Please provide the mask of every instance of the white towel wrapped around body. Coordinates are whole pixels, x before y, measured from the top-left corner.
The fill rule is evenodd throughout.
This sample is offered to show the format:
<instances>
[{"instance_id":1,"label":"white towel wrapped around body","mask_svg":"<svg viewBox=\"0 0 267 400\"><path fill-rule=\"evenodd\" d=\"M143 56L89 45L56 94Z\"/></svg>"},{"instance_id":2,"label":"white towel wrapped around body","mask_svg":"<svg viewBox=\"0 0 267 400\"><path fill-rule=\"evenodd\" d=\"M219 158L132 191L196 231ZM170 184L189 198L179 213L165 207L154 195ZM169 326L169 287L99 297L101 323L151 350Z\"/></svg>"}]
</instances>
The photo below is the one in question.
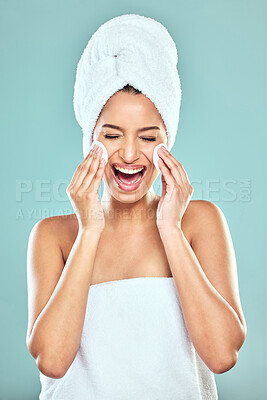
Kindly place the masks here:
<instances>
[{"instance_id":1,"label":"white towel wrapped around body","mask_svg":"<svg viewBox=\"0 0 267 400\"><path fill-rule=\"evenodd\" d=\"M160 114L165 125L167 133L167 146L170 151L174 143L178 126L181 100L181 85L177 67L178 57L175 43L166 28L160 23L151 18L135 14L126 14L111 19L100 26L90 39L83 52L77 66L73 100L75 115L77 120L83 131L83 152L85 158L93 141L93 132L98 118L104 105L111 96L128 84L139 90L152 101Z\"/></svg>"},{"instance_id":2,"label":"white towel wrapped around body","mask_svg":"<svg viewBox=\"0 0 267 400\"><path fill-rule=\"evenodd\" d=\"M74 360L64 376L58 379L51 378L40 372L40 378L42 389L38 400L218 400L218 395L214 373L210 370L198 354L191 340L185 323L178 291L173 277L137 277L128 279L116 280L90 285L80 346Z\"/></svg>"}]
</instances>

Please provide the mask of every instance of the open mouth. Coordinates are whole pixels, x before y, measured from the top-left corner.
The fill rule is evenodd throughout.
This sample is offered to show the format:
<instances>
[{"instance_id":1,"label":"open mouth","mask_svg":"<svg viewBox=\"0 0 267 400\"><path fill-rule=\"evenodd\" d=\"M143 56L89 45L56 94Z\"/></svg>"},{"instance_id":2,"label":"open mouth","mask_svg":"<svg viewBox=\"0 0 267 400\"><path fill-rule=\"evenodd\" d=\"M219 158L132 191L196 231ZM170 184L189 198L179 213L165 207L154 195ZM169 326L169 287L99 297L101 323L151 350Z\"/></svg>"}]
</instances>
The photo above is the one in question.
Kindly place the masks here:
<instances>
[{"instance_id":1,"label":"open mouth","mask_svg":"<svg viewBox=\"0 0 267 400\"><path fill-rule=\"evenodd\" d=\"M113 174L115 179L119 181L121 183L125 185L132 185L136 184L142 181L146 171L146 167L144 166L141 171L134 172L134 169L128 170L130 171L126 173L127 169L123 169L123 171L116 168L114 164L113 163L112 168ZM139 170L142 168L138 168L135 170Z\"/></svg>"}]
</instances>

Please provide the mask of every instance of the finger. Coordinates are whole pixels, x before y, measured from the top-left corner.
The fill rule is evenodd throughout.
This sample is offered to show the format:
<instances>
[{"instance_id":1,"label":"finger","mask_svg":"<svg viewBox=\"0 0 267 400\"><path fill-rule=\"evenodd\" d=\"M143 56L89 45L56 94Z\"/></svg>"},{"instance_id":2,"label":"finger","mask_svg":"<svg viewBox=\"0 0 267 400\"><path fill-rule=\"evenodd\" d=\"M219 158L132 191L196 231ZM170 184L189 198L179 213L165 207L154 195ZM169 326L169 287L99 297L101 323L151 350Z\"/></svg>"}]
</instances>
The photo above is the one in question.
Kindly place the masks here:
<instances>
[{"instance_id":1,"label":"finger","mask_svg":"<svg viewBox=\"0 0 267 400\"><path fill-rule=\"evenodd\" d=\"M185 183L180 172L179 171L178 161L176 159L176 164L166 153L162 154L163 152L162 153L161 151L160 156L164 161L164 162L167 166L171 172L176 181L179 185L184 186L185 184Z\"/></svg>"},{"instance_id":2,"label":"finger","mask_svg":"<svg viewBox=\"0 0 267 400\"><path fill-rule=\"evenodd\" d=\"M79 174L78 174L73 186L74 188L74 194L79 189L84 179L87 175L93 162L96 155L97 147L95 147L92 151L88 159L79 170Z\"/></svg>"},{"instance_id":3,"label":"finger","mask_svg":"<svg viewBox=\"0 0 267 400\"><path fill-rule=\"evenodd\" d=\"M167 190L167 185L174 185L176 183L174 178L167 166L165 165L163 160L161 159L159 159L158 162L158 164L162 173L164 176L166 183L166 188Z\"/></svg>"},{"instance_id":4,"label":"finger","mask_svg":"<svg viewBox=\"0 0 267 400\"><path fill-rule=\"evenodd\" d=\"M99 161L99 165L97 171L93 180L93 183L95 191L97 192L99 188L104 174L105 168L105 161L102 157Z\"/></svg>"},{"instance_id":5,"label":"finger","mask_svg":"<svg viewBox=\"0 0 267 400\"><path fill-rule=\"evenodd\" d=\"M190 185L190 182L187 174L182 164L166 149L165 155L166 154L167 158L168 157L177 165L182 178L185 185Z\"/></svg>"},{"instance_id":6,"label":"finger","mask_svg":"<svg viewBox=\"0 0 267 400\"><path fill-rule=\"evenodd\" d=\"M77 167L75 172L70 182L69 187L74 185L78 176L83 168L90 158L94 149L95 149L95 144L94 146L90 151L83 161L84 162L80 163L78 167Z\"/></svg>"},{"instance_id":7,"label":"finger","mask_svg":"<svg viewBox=\"0 0 267 400\"><path fill-rule=\"evenodd\" d=\"M166 181L163 174L161 174L162 188L162 196L164 197L166 193Z\"/></svg>"},{"instance_id":8,"label":"finger","mask_svg":"<svg viewBox=\"0 0 267 400\"><path fill-rule=\"evenodd\" d=\"M95 154L91 164L89 168L88 172L85 176L81 184L81 187L83 191L86 191L95 177L95 175L99 167L100 165L101 167L100 160L103 152L102 148L99 148L99 151L96 153Z\"/></svg>"},{"instance_id":9,"label":"finger","mask_svg":"<svg viewBox=\"0 0 267 400\"><path fill-rule=\"evenodd\" d=\"M162 155L168 155L177 166L179 162L178 161L164 146L162 147L158 150L159 152L160 157Z\"/></svg>"},{"instance_id":10,"label":"finger","mask_svg":"<svg viewBox=\"0 0 267 400\"><path fill-rule=\"evenodd\" d=\"M186 183L186 184L190 185L190 182L187 174L182 164L180 163L181 172L183 175L184 179Z\"/></svg>"}]
</instances>

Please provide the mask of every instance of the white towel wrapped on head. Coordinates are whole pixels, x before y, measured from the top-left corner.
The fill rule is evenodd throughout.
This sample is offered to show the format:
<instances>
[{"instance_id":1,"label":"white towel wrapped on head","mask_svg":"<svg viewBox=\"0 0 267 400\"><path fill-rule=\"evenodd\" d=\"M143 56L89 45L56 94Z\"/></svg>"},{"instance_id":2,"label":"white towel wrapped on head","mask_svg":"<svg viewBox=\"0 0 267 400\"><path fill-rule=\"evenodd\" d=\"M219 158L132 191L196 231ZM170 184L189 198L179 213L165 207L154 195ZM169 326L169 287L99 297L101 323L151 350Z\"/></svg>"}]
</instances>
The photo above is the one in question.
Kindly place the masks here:
<instances>
[{"instance_id":1,"label":"white towel wrapped on head","mask_svg":"<svg viewBox=\"0 0 267 400\"><path fill-rule=\"evenodd\" d=\"M167 133L167 146L170 151L174 143L178 126L181 100L181 86L177 66L178 58L176 46L167 29L160 23L151 18L135 14L126 14L111 19L99 27L90 39L82 54L77 66L73 100L75 115L77 120L83 131L83 149L85 158L93 141L93 132L98 118L104 105L111 96L128 84L139 90L152 101L160 114L165 125Z\"/></svg>"}]
</instances>

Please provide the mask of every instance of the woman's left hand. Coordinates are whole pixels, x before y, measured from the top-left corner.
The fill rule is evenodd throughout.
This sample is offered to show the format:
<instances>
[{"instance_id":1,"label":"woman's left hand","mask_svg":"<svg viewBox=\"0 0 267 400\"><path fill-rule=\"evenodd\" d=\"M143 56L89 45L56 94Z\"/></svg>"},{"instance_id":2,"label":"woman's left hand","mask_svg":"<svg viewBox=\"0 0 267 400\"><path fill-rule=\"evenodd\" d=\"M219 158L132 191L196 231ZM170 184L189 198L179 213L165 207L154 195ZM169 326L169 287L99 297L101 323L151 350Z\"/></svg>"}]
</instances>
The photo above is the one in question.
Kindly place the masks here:
<instances>
[{"instance_id":1,"label":"woman's left hand","mask_svg":"<svg viewBox=\"0 0 267 400\"><path fill-rule=\"evenodd\" d=\"M175 158L168 150L164 151L163 145L158 151L158 154L161 158L157 161L162 174L161 180L162 182L162 194L157 209L157 224L159 231L165 231L165 230L173 227L177 227L181 228L181 223L182 217L188 205L194 190L189 180L183 165L178 161Z\"/></svg>"}]
</instances>

